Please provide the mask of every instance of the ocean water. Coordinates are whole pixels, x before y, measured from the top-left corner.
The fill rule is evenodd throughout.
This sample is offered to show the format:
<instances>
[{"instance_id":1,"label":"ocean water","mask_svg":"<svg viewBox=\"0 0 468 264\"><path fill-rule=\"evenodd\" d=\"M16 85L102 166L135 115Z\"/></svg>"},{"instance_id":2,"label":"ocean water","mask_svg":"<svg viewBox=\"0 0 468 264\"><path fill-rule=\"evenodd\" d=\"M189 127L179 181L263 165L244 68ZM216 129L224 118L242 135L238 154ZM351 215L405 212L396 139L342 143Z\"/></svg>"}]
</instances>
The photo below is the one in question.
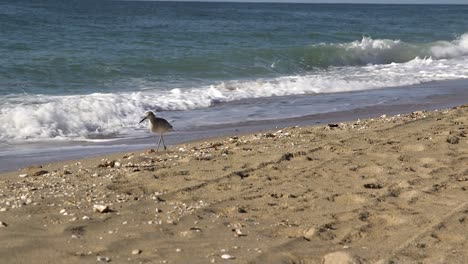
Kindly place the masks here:
<instances>
[{"instance_id":1,"label":"ocean water","mask_svg":"<svg viewBox=\"0 0 468 264\"><path fill-rule=\"evenodd\" d=\"M468 5L360 5L338 4L279 4L121 1L1 0L0 5L0 146L11 151L17 145L41 142L98 142L123 139L128 140L150 136L144 126L138 124L145 111L152 110L169 120L178 131L190 131L199 127L304 116L322 113L350 110L392 102L405 102L411 105L411 98L423 98L450 93L455 94L468 88L444 89L443 81L468 79Z\"/></svg>"}]
</instances>

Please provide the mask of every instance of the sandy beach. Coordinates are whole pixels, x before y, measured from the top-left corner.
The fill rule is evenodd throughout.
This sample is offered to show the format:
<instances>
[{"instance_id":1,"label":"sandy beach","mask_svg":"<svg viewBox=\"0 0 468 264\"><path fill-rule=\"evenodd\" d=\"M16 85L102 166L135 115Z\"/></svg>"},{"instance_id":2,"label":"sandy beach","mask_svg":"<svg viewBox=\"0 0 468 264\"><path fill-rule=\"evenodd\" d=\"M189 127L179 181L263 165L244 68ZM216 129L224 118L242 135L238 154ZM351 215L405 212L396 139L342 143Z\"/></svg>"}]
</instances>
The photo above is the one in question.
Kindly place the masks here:
<instances>
[{"instance_id":1,"label":"sandy beach","mask_svg":"<svg viewBox=\"0 0 468 264\"><path fill-rule=\"evenodd\" d=\"M220 138L169 147L168 151L156 152L149 150L108 155L97 158L69 161L30 167L0 175L0 263L7 263L299 263L468 263L468 105L434 111L419 111L406 114L311 127L289 127L268 132Z\"/></svg>"}]
</instances>

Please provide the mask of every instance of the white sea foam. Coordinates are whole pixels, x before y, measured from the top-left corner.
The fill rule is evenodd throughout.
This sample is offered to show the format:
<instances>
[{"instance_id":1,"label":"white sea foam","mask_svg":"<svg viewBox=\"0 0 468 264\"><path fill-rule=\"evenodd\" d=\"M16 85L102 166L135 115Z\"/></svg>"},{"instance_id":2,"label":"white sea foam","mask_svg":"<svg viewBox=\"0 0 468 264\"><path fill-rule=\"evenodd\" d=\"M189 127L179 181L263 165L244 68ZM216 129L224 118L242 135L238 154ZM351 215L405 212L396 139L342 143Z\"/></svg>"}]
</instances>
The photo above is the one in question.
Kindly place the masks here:
<instances>
[{"instance_id":1,"label":"white sea foam","mask_svg":"<svg viewBox=\"0 0 468 264\"><path fill-rule=\"evenodd\" d=\"M464 33L460 38L455 40L451 42L445 41L441 41L437 42L431 47L431 51L434 57L437 58L453 58L468 55L468 33Z\"/></svg>"},{"instance_id":2,"label":"white sea foam","mask_svg":"<svg viewBox=\"0 0 468 264\"><path fill-rule=\"evenodd\" d=\"M110 94L97 93L88 95L58 96L25 95L0 98L0 140L75 139L93 138L93 135L106 135L134 130L143 113L148 110L187 110L205 108L221 103L251 98L305 94L345 92L416 84L429 81L468 78L468 33L451 42L439 42L431 46L432 57L414 59L405 63L371 64L364 66L333 67L305 75L292 76L269 79L261 79L250 81L231 81L202 87L180 88L169 90L153 89L149 83L141 92ZM347 49L372 50L394 50L402 44L398 41L393 41L364 39L364 41L348 44Z\"/></svg>"},{"instance_id":3,"label":"white sea foam","mask_svg":"<svg viewBox=\"0 0 468 264\"><path fill-rule=\"evenodd\" d=\"M319 48L332 49L334 50L326 50L328 66L349 65L384 64L388 64L394 62L401 63L410 61L417 57L431 57L437 59L449 59L456 58L468 55L468 32L453 41L438 41L431 43L410 43L399 40L385 39L375 39L365 36L359 41L355 41L347 43L331 44L323 44L311 46L320 50L314 51L320 53L324 52Z\"/></svg>"},{"instance_id":4,"label":"white sea foam","mask_svg":"<svg viewBox=\"0 0 468 264\"><path fill-rule=\"evenodd\" d=\"M342 44L338 44L338 46L340 46L349 50L355 49L366 50L385 50L392 49L399 46L402 42L399 40L379 39L375 39L375 40L370 37L364 36L361 41L356 41L348 43Z\"/></svg>"}]
</instances>

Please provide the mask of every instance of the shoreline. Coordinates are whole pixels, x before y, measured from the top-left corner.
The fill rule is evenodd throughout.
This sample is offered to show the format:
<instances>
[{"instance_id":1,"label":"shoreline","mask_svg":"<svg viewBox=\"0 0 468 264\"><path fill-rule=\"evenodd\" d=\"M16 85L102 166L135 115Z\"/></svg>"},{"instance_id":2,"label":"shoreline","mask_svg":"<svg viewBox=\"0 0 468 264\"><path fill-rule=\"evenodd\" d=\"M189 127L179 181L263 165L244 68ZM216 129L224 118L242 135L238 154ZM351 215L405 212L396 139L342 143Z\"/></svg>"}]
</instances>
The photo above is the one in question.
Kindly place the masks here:
<instances>
[{"instance_id":1,"label":"shoreline","mask_svg":"<svg viewBox=\"0 0 468 264\"><path fill-rule=\"evenodd\" d=\"M348 110L320 113L296 117L238 122L216 125L200 126L192 129L188 128L167 135L165 139L169 145L176 145L201 140L208 140L213 137L228 136L257 132L291 126L305 126L338 122L345 122L357 119L374 118L384 114L389 115L402 114L406 112L441 109L451 107L465 103L468 99L468 93L459 87L466 87L467 80L436 82L421 85L422 88L426 85L438 87L442 87L440 94L408 101L404 99L380 105L367 106ZM0 153L0 173L17 170L27 166L31 166L82 158L125 152L136 151L152 147L154 136L147 133L147 137L123 139L107 142L96 143L92 142L42 142L13 145L5 145ZM380 91L376 90L367 92L385 92L385 89ZM388 92L394 92L395 88L389 88ZM360 92L345 93L348 96ZM450 92L443 91L444 89L454 90ZM259 99L253 99L253 104ZM278 99L290 97L279 97Z\"/></svg>"},{"instance_id":2,"label":"shoreline","mask_svg":"<svg viewBox=\"0 0 468 264\"><path fill-rule=\"evenodd\" d=\"M434 111L419 111L393 116L385 115L372 119L364 119L330 125L292 127L233 136L225 136L183 144L161 153L138 151L56 163L0 174L0 253L4 261L11 263L28 263L38 258L47 263L77 263L103 261L114 263L184 263L189 259L194 263L286 263L290 262L329 263L345 260L349 263L407 263L420 262L465 263L468 259L468 241L463 232L468 226L467 216L468 204L468 104L452 108Z\"/></svg>"}]
</instances>

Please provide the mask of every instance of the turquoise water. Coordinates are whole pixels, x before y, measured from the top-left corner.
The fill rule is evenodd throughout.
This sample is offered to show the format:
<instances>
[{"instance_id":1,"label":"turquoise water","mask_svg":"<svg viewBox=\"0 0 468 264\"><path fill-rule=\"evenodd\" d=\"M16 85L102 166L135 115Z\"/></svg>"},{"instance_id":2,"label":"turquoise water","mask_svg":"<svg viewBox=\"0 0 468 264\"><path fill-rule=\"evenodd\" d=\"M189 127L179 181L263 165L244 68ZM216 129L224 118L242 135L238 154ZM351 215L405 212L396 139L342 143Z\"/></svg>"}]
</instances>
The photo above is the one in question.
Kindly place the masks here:
<instances>
[{"instance_id":1,"label":"turquoise water","mask_svg":"<svg viewBox=\"0 0 468 264\"><path fill-rule=\"evenodd\" d=\"M211 3L128 1L31 1L3 0L0 4L0 141L12 143L45 140L90 140L141 136L143 132L137 123L146 110L156 110L182 130L197 126L276 118L277 101L268 98L290 96L342 93L406 86L437 81L468 78L468 5L355 5ZM279 115L284 118L372 105L387 100L370 92L367 100L338 102L327 110L316 102ZM252 99L263 99L262 107L257 107L259 100L245 108Z\"/></svg>"}]
</instances>

